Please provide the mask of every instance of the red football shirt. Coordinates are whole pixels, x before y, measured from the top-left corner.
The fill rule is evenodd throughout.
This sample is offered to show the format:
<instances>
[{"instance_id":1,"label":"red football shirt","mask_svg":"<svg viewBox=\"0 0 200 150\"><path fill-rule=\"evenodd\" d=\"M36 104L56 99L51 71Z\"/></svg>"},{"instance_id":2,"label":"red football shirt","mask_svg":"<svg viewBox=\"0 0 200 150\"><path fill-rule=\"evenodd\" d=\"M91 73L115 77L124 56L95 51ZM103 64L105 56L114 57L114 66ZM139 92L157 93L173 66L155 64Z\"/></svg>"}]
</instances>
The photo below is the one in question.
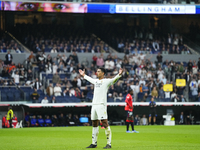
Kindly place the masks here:
<instances>
[{"instance_id":1,"label":"red football shirt","mask_svg":"<svg viewBox=\"0 0 200 150\"><path fill-rule=\"evenodd\" d=\"M127 94L125 102L126 102L125 110L128 111L133 111L133 105L132 102L133 104L132 97L130 94ZM130 109L130 107L131 107L131 108Z\"/></svg>"}]
</instances>

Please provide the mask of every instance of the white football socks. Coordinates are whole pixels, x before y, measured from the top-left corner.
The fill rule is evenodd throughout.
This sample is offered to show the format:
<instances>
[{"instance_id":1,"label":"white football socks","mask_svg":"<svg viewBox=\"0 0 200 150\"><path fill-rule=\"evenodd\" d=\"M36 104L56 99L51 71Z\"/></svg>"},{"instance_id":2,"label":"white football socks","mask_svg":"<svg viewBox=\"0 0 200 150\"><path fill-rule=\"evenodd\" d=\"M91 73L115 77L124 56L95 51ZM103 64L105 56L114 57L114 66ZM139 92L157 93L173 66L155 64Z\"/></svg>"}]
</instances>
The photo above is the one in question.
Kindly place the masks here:
<instances>
[{"instance_id":1,"label":"white football socks","mask_svg":"<svg viewBox=\"0 0 200 150\"><path fill-rule=\"evenodd\" d=\"M97 145L97 140L99 132L99 127L93 127L92 134L92 143L93 145Z\"/></svg>"},{"instance_id":2,"label":"white football socks","mask_svg":"<svg viewBox=\"0 0 200 150\"><path fill-rule=\"evenodd\" d=\"M111 145L111 138L112 136L110 127L109 125L106 129L105 127L105 132L107 139L107 144Z\"/></svg>"}]
</instances>

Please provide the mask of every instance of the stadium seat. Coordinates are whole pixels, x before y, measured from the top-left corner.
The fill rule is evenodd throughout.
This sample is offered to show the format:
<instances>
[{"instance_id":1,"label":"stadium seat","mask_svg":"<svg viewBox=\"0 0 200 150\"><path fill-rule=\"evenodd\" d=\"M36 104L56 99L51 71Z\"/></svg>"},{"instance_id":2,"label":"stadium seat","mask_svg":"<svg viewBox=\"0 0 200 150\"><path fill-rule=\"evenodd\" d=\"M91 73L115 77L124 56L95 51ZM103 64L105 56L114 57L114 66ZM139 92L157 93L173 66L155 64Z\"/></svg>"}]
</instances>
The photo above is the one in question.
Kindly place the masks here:
<instances>
[{"instance_id":1,"label":"stadium seat","mask_svg":"<svg viewBox=\"0 0 200 150\"><path fill-rule=\"evenodd\" d=\"M138 101L141 101L143 98L144 94L142 93L138 93Z\"/></svg>"},{"instance_id":2,"label":"stadium seat","mask_svg":"<svg viewBox=\"0 0 200 150\"><path fill-rule=\"evenodd\" d=\"M122 100L118 99L116 99L116 102L124 102Z\"/></svg>"},{"instance_id":3,"label":"stadium seat","mask_svg":"<svg viewBox=\"0 0 200 150\"><path fill-rule=\"evenodd\" d=\"M15 100L14 97L13 93L8 92L7 94L7 98L9 98L6 100L10 101L14 101Z\"/></svg>"},{"instance_id":4,"label":"stadium seat","mask_svg":"<svg viewBox=\"0 0 200 150\"><path fill-rule=\"evenodd\" d=\"M7 101L7 94L5 93L1 93L1 101Z\"/></svg>"},{"instance_id":5,"label":"stadium seat","mask_svg":"<svg viewBox=\"0 0 200 150\"><path fill-rule=\"evenodd\" d=\"M107 102L114 102L114 99L113 98L109 98L108 97Z\"/></svg>"},{"instance_id":6,"label":"stadium seat","mask_svg":"<svg viewBox=\"0 0 200 150\"><path fill-rule=\"evenodd\" d=\"M20 91L16 91L14 94L14 97L15 101L20 101L21 97L20 95Z\"/></svg>"}]
</instances>

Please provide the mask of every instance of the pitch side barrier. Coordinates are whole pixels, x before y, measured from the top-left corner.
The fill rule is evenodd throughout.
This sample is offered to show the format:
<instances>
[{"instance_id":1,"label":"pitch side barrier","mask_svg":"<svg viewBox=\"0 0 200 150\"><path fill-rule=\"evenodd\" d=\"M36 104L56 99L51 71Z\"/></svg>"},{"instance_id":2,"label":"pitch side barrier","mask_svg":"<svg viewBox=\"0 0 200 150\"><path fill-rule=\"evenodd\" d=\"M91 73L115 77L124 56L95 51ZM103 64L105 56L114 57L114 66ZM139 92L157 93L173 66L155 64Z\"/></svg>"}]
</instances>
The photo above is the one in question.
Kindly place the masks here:
<instances>
[{"instance_id":1,"label":"pitch side barrier","mask_svg":"<svg viewBox=\"0 0 200 150\"><path fill-rule=\"evenodd\" d=\"M22 105L27 106L31 108L35 108L52 107L88 107L92 106L92 103L58 103L54 104L51 103L47 104L24 104ZM200 106L200 102L175 102L177 103L173 102L157 102L156 105L159 106ZM124 102L120 102L122 103L107 103L107 106L119 106L123 107L127 104ZM141 102L135 103L134 101L133 106L149 106L149 102Z\"/></svg>"},{"instance_id":2,"label":"pitch side barrier","mask_svg":"<svg viewBox=\"0 0 200 150\"><path fill-rule=\"evenodd\" d=\"M92 103L50 103L46 104L36 103L24 103L16 102L18 103L6 102L1 102L0 105L0 107L9 106L26 106L30 108L40 108L47 107L45 108L58 107L91 107L92 105ZM159 106L200 106L200 102L156 102L156 105ZM124 102L115 102L113 103L107 103L107 106L116 106L123 107L127 104ZM133 106L149 106L149 102L133 102Z\"/></svg>"},{"instance_id":3,"label":"pitch side barrier","mask_svg":"<svg viewBox=\"0 0 200 150\"><path fill-rule=\"evenodd\" d=\"M118 14L200 14L200 5L184 4L150 4L152 3L146 4L140 4L136 3L132 4L123 3L125 4L119 3L110 3L112 4L106 3L74 3L70 2L44 1L11 1L3 0L5 1L0 1L0 10L5 11L28 11L43 12L47 12L68 13L97 13Z\"/></svg>"},{"instance_id":4,"label":"pitch side barrier","mask_svg":"<svg viewBox=\"0 0 200 150\"><path fill-rule=\"evenodd\" d=\"M0 117L3 117L7 112L7 110L8 106L12 106L14 112L17 116L19 120L24 120L25 114L25 112L30 112L30 114L38 114L45 115L49 114L50 115L62 113L67 114L71 113L72 114L89 114L91 113L91 109L92 103L59 103L39 104L41 103L36 104L21 102L23 103L17 102L1 102L0 105ZM180 116L180 113L183 111L185 115L192 111L194 113L194 117L197 122L200 122L200 102L176 102L178 103L172 102L157 102L157 108L156 106L157 116L157 120L159 120L159 122L163 121L163 115L166 115L168 110L172 110L174 114L176 121L178 121ZM119 121L123 120L126 116L126 113L124 109L125 104L126 103L123 102L119 103L107 103L108 108L107 108L109 119L111 119L112 121L113 115L117 114L118 118L114 118ZM147 102L142 102L138 103L134 102L133 104L134 108L133 112L135 116L137 114L141 117L145 114L148 118L149 112L149 103Z\"/></svg>"}]
</instances>

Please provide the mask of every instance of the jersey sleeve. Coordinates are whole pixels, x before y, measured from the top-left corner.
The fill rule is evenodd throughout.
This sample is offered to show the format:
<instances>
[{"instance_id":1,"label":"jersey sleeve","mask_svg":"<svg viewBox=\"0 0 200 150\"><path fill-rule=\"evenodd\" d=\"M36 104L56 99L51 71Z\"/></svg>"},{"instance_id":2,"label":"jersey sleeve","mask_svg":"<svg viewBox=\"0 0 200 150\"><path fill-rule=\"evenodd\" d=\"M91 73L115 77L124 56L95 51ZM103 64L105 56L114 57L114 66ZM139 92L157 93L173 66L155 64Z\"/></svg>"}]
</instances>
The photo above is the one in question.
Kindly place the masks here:
<instances>
[{"instance_id":1,"label":"jersey sleeve","mask_svg":"<svg viewBox=\"0 0 200 150\"><path fill-rule=\"evenodd\" d=\"M121 76L118 74L113 78L108 80L109 84L108 86L110 86L116 83Z\"/></svg>"},{"instance_id":2,"label":"jersey sleeve","mask_svg":"<svg viewBox=\"0 0 200 150\"><path fill-rule=\"evenodd\" d=\"M84 79L85 79L90 82L90 83L95 84L96 79L94 79L86 75L85 74Z\"/></svg>"}]
</instances>

